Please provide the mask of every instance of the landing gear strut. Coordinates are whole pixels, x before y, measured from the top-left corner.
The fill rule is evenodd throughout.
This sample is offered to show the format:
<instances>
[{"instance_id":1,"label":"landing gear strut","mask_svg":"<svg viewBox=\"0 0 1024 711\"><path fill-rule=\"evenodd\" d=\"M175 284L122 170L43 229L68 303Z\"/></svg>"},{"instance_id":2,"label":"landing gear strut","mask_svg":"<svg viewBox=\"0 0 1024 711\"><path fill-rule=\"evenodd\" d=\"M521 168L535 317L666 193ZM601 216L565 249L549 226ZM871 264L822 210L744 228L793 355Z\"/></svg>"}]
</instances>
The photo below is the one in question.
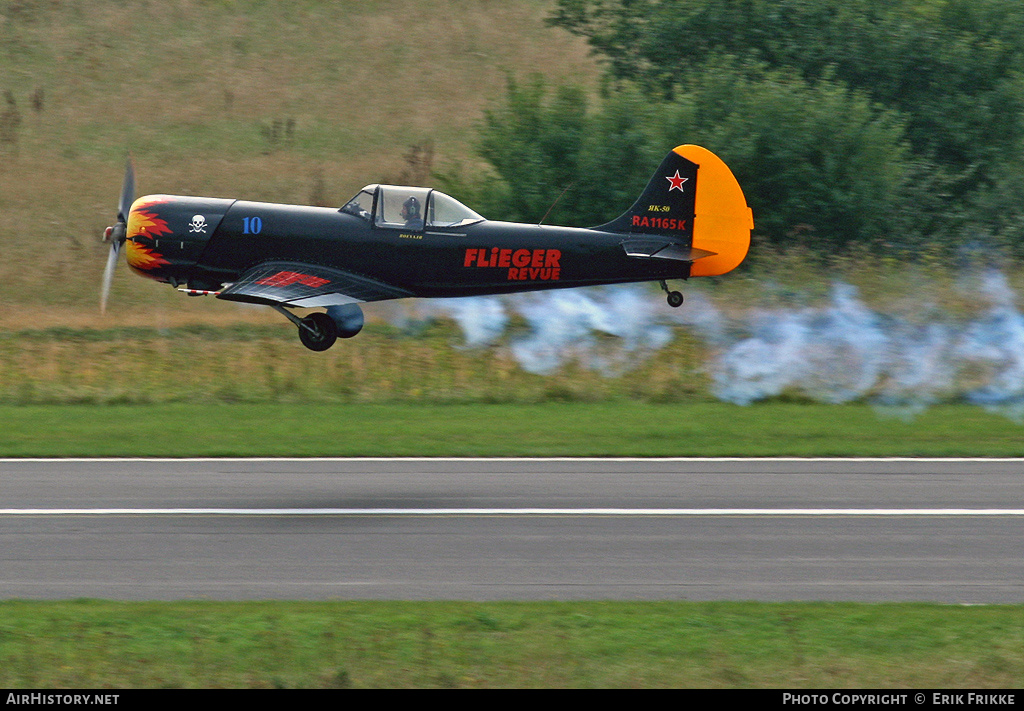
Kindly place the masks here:
<instances>
[{"instance_id":1,"label":"landing gear strut","mask_svg":"<svg viewBox=\"0 0 1024 711\"><path fill-rule=\"evenodd\" d=\"M665 280L660 280L660 285L667 295L667 302L671 307L676 308L682 305L684 301L684 297L682 293L678 291L670 291Z\"/></svg>"}]
</instances>

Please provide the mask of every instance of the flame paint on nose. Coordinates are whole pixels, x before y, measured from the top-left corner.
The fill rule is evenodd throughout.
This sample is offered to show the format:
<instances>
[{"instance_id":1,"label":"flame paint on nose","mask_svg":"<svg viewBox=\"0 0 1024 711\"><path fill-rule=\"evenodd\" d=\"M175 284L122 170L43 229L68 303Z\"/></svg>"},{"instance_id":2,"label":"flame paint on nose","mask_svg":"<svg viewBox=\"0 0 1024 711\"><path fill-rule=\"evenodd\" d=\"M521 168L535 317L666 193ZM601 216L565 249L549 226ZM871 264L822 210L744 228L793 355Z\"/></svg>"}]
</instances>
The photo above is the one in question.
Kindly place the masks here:
<instances>
[{"instance_id":1,"label":"flame paint on nose","mask_svg":"<svg viewBox=\"0 0 1024 711\"><path fill-rule=\"evenodd\" d=\"M126 261L131 268L146 276L154 276L153 272L171 264L170 262L154 249L131 239L126 242Z\"/></svg>"},{"instance_id":2,"label":"flame paint on nose","mask_svg":"<svg viewBox=\"0 0 1024 711\"><path fill-rule=\"evenodd\" d=\"M156 240L163 236L171 235L172 231L168 226L167 221L161 218L155 206L169 202L167 198L159 196L149 196L137 199L130 210L127 224L126 259L129 266L138 273L148 277L160 279L154 272L171 264L155 247Z\"/></svg>"},{"instance_id":3,"label":"flame paint on nose","mask_svg":"<svg viewBox=\"0 0 1024 711\"><path fill-rule=\"evenodd\" d=\"M166 220L161 217L155 206L169 203L170 199L166 196L148 196L137 199L133 204L129 214L127 225L127 238L142 237L158 238L172 233Z\"/></svg>"}]
</instances>

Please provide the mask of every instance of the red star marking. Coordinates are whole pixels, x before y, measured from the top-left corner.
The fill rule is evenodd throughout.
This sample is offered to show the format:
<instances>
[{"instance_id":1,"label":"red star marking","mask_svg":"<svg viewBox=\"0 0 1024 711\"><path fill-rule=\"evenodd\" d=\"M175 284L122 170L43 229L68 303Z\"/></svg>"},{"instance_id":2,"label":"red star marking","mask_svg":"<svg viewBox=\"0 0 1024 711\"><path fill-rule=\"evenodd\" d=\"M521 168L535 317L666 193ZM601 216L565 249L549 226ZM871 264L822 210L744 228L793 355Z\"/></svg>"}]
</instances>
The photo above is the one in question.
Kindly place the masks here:
<instances>
[{"instance_id":1,"label":"red star marking","mask_svg":"<svg viewBox=\"0 0 1024 711\"><path fill-rule=\"evenodd\" d=\"M682 192L682 185L689 179L680 176L678 170L676 170L674 176L666 176L666 178L670 183L669 191L677 189Z\"/></svg>"}]
</instances>

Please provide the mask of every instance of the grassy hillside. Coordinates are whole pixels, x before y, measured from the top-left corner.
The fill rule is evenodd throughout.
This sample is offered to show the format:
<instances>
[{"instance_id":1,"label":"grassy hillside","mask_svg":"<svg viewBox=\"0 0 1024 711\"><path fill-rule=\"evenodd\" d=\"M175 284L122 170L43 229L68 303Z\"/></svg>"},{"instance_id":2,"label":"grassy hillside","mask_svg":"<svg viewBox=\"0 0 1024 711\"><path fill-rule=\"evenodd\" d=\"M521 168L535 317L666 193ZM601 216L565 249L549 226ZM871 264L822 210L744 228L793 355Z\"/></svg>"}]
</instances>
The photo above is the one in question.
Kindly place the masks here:
<instances>
[{"instance_id":1,"label":"grassy hillside","mask_svg":"<svg viewBox=\"0 0 1024 711\"><path fill-rule=\"evenodd\" d=\"M338 204L368 182L402 179L410 146L432 143L434 166L473 161L473 127L485 106L503 93L505 75L540 71L558 81L593 82L598 72L582 41L543 24L551 3L538 0L511 3L489 0L324 2L195 2L187 0L135 3L109 1L54 3L47 0L13 0L0 6L0 135L0 328L22 325L102 325L147 324L164 317L220 321L250 320L255 311L224 304L195 304L166 289L119 272L108 318L98 321L97 292L106 252L99 235L113 217L127 150L136 161L138 192L203 194L285 202Z\"/></svg>"}]
</instances>

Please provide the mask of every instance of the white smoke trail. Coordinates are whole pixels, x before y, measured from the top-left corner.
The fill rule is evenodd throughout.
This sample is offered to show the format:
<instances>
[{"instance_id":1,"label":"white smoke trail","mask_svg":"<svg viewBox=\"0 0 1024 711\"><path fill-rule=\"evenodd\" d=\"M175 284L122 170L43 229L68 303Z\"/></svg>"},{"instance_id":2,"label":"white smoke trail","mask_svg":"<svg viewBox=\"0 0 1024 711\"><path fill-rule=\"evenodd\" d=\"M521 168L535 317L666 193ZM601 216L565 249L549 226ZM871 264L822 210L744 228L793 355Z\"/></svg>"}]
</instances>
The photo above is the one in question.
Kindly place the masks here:
<instances>
[{"instance_id":1,"label":"white smoke trail","mask_svg":"<svg viewBox=\"0 0 1024 711\"><path fill-rule=\"evenodd\" d=\"M512 300L512 307L525 318L531 329L530 335L514 340L510 346L513 354L527 372L542 374L552 374L568 360L576 360L584 365L609 375L622 372L647 353L660 349L672 340L672 329L655 321L651 301L639 287L620 287L613 289L533 294ZM618 337L619 341L616 348L599 347L598 335L603 333Z\"/></svg>"},{"instance_id":2,"label":"white smoke trail","mask_svg":"<svg viewBox=\"0 0 1024 711\"><path fill-rule=\"evenodd\" d=\"M1019 420L1024 412L1024 317L1015 305L1015 297L1003 274L992 274L983 282L982 291L990 300L991 306L984 316L966 327L957 345L956 355L982 372L977 385L967 390L965 397L967 401L1004 411Z\"/></svg>"},{"instance_id":3,"label":"white smoke trail","mask_svg":"<svg viewBox=\"0 0 1024 711\"><path fill-rule=\"evenodd\" d=\"M450 315L461 327L468 347L478 347L488 345L496 341L503 335L509 319L501 300L496 297L473 297L471 298L454 298L433 300L433 304L440 312Z\"/></svg>"},{"instance_id":4,"label":"white smoke trail","mask_svg":"<svg viewBox=\"0 0 1024 711\"><path fill-rule=\"evenodd\" d=\"M855 291L847 285L837 285L833 290L832 305L824 309L805 308L789 311L759 311L750 316L746 329L751 335L725 347L711 367L717 397L742 405L796 389L815 400L833 403L845 402L863 397L878 381L883 370L888 339L880 318L856 299Z\"/></svg>"},{"instance_id":5,"label":"white smoke trail","mask_svg":"<svg viewBox=\"0 0 1024 711\"><path fill-rule=\"evenodd\" d=\"M504 335L512 314L520 316L530 328L528 334L512 337L508 347L524 370L537 374L552 374L569 362L574 361L608 375L624 372L649 354L667 345L674 337L669 323L659 323L656 311L663 305L651 299L642 287L630 285L616 288L577 289L495 297L473 297L432 300L426 313L451 317L462 329L468 347L477 347L498 343ZM615 337L610 344L604 336Z\"/></svg>"},{"instance_id":6,"label":"white smoke trail","mask_svg":"<svg viewBox=\"0 0 1024 711\"><path fill-rule=\"evenodd\" d=\"M1024 317L1016 304L1016 296L1002 273L983 274L975 293L986 306L974 318L957 317L922 303L913 319L872 310L859 297L855 287L837 282L826 305L749 310L730 316L709 297L692 288L682 309L670 309L656 292L638 285L552 291L510 296L434 300L427 308L428 315L452 317L461 327L467 348L501 344L528 372L551 375L571 361L608 375L622 374L671 342L675 328L687 328L706 341L711 358L705 367L712 379L714 395L725 401L744 405L789 393L828 403L864 401L915 411L942 401L962 400L1024 419ZM529 330L523 335L506 335L514 316L525 322Z\"/></svg>"}]
</instances>

